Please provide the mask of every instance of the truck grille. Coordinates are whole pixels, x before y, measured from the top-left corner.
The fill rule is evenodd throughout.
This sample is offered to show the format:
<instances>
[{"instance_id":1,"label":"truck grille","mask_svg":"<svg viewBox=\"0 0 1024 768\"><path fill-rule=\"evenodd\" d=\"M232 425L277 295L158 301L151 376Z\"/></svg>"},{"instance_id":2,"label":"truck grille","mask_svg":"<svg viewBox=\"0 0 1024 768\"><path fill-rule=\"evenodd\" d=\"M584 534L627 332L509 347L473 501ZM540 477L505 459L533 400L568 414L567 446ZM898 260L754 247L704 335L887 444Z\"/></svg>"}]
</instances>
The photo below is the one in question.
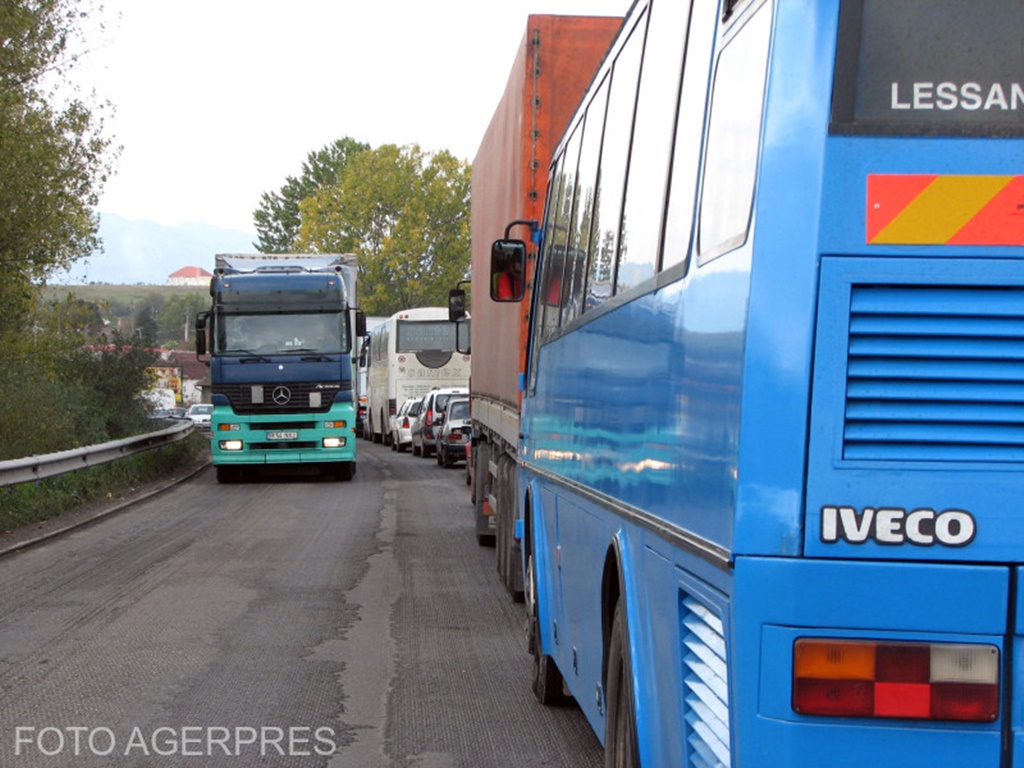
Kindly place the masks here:
<instances>
[{"instance_id":1,"label":"truck grille","mask_svg":"<svg viewBox=\"0 0 1024 768\"><path fill-rule=\"evenodd\" d=\"M854 460L971 462L1024 462L1024 288L985 286L852 285L842 458Z\"/></svg>"},{"instance_id":2,"label":"truck grille","mask_svg":"<svg viewBox=\"0 0 1024 768\"><path fill-rule=\"evenodd\" d=\"M337 393L348 389L339 387L337 383L310 382L286 382L288 383L238 384L222 384L214 386L213 395L226 395L235 413L242 414L324 413L329 410Z\"/></svg>"}]
</instances>

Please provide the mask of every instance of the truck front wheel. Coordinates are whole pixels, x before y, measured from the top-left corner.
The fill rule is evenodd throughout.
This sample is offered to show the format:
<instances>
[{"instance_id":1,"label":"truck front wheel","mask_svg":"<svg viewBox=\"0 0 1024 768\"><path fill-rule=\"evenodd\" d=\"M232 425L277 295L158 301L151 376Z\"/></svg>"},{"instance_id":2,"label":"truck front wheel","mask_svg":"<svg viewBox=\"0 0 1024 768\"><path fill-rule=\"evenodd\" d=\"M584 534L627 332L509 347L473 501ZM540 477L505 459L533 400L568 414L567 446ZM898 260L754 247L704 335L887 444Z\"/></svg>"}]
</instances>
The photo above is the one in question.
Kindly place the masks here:
<instances>
[{"instance_id":1,"label":"truck front wheel","mask_svg":"<svg viewBox=\"0 0 1024 768\"><path fill-rule=\"evenodd\" d=\"M356 467L356 462L342 462L329 465L329 472L334 479L342 481L351 481L355 475Z\"/></svg>"}]
</instances>

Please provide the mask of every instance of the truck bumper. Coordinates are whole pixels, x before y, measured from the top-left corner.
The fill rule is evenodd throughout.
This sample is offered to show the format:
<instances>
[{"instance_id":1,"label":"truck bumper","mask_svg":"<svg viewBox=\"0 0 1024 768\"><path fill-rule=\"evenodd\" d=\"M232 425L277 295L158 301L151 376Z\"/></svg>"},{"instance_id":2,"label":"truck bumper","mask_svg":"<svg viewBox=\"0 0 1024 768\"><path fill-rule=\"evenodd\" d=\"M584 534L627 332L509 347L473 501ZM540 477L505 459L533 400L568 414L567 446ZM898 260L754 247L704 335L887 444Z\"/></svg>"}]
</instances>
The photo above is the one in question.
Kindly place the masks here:
<instances>
[{"instance_id":1,"label":"truck bumper","mask_svg":"<svg viewBox=\"0 0 1024 768\"><path fill-rule=\"evenodd\" d=\"M236 415L228 408L216 408L211 423L211 452L214 465L257 465L354 462L356 458L356 441L354 412L351 405L333 408L329 413L296 415L288 414L258 416Z\"/></svg>"}]
</instances>

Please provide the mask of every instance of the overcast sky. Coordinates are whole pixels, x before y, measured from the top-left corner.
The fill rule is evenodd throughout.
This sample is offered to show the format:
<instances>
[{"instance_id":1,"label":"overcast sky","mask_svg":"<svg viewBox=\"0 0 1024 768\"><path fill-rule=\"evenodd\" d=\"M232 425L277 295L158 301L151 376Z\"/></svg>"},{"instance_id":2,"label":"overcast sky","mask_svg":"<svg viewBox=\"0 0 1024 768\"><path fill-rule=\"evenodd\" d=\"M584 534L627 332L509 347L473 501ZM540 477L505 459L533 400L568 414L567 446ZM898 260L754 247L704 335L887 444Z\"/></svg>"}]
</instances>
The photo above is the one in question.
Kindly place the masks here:
<instances>
[{"instance_id":1,"label":"overcast sky","mask_svg":"<svg viewBox=\"0 0 1024 768\"><path fill-rule=\"evenodd\" d=\"M624 16L632 0L453 0L431 3L420 0L290 0L178 0L172 4L137 0L102 0L108 29L75 78L117 108L108 132L123 148L116 177L108 183L98 210L171 225L197 221L253 232L252 215L263 192L279 190L287 175L298 175L308 153L346 135L374 146L415 143L428 152L445 149L470 162L501 94L530 13Z\"/></svg>"}]
</instances>

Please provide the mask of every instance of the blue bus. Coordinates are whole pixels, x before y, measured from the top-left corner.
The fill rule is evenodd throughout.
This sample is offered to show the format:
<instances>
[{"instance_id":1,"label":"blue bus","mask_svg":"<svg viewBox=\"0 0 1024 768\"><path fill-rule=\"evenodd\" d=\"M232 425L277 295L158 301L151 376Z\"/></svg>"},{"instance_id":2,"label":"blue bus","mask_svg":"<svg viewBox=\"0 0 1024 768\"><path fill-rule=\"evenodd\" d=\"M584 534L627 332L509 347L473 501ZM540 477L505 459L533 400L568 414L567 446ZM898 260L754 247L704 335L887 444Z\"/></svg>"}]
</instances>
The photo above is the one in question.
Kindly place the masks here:
<instances>
[{"instance_id":1,"label":"blue bus","mask_svg":"<svg viewBox=\"0 0 1024 768\"><path fill-rule=\"evenodd\" d=\"M1024 766L1024 410L1024 2L1014 0L637 0L554 154L544 216L534 232L539 255L522 403L518 505L536 696L545 703L575 697L615 766L831 766ZM523 241L501 240L495 248L525 255Z\"/></svg>"}]
</instances>

